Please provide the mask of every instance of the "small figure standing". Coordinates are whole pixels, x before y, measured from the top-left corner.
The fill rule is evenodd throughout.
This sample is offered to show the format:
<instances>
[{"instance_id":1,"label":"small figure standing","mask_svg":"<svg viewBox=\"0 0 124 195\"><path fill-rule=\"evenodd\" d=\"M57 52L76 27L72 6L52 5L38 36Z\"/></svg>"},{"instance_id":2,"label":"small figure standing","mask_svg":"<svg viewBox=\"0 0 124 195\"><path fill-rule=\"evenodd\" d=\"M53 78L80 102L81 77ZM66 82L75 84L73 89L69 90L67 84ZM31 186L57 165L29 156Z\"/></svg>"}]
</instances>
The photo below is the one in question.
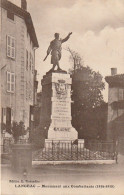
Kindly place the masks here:
<instances>
[{"instance_id":1,"label":"small figure standing","mask_svg":"<svg viewBox=\"0 0 124 195\"><path fill-rule=\"evenodd\" d=\"M47 57L50 53L51 51L51 64L53 64L53 66L51 70L54 70L57 64L58 68L58 70L61 70L59 66L59 61L61 58L61 54L62 46L61 48L62 43L66 42L70 37L70 36L72 33L72 32L68 34L66 38L62 39L59 39L59 33L55 33L55 38L54 40L50 42L50 46L49 46L47 51L47 55L44 60L45 61Z\"/></svg>"}]
</instances>

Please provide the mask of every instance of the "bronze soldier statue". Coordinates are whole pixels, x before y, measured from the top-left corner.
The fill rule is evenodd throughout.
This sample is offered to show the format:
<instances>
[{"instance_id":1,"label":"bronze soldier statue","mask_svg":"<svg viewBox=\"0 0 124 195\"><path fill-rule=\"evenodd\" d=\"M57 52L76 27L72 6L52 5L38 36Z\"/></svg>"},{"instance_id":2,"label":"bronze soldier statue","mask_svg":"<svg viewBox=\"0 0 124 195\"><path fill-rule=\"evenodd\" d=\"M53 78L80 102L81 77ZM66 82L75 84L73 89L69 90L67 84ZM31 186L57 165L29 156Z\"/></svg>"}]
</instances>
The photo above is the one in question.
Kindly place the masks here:
<instances>
[{"instance_id":1,"label":"bronze soldier statue","mask_svg":"<svg viewBox=\"0 0 124 195\"><path fill-rule=\"evenodd\" d=\"M72 32L68 34L66 38L62 39L59 39L59 33L55 33L55 38L54 40L50 42L50 46L49 46L47 51L47 55L44 60L45 61L47 57L50 53L51 51L51 64L53 64L53 66L51 70L54 70L57 64L58 68L58 70L61 70L59 66L59 61L61 58L61 54L62 46L61 48L62 43L66 42L70 37L70 36L72 33Z\"/></svg>"}]
</instances>

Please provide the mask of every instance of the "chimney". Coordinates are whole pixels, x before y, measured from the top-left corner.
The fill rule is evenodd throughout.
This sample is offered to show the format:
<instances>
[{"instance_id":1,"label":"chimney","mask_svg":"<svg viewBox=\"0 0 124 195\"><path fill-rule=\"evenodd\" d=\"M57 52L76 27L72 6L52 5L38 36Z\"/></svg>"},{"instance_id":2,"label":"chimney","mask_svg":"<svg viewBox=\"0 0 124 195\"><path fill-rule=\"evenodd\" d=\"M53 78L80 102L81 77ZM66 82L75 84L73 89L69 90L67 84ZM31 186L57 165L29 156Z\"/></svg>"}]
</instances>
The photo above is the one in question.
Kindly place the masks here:
<instances>
[{"instance_id":1,"label":"chimney","mask_svg":"<svg viewBox=\"0 0 124 195\"><path fill-rule=\"evenodd\" d=\"M26 0L21 0L21 8L27 11L27 4Z\"/></svg>"},{"instance_id":2,"label":"chimney","mask_svg":"<svg viewBox=\"0 0 124 195\"><path fill-rule=\"evenodd\" d=\"M111 76L113 76L117 74L117 68L111 68Z\"/></svg>"}]
</instances>

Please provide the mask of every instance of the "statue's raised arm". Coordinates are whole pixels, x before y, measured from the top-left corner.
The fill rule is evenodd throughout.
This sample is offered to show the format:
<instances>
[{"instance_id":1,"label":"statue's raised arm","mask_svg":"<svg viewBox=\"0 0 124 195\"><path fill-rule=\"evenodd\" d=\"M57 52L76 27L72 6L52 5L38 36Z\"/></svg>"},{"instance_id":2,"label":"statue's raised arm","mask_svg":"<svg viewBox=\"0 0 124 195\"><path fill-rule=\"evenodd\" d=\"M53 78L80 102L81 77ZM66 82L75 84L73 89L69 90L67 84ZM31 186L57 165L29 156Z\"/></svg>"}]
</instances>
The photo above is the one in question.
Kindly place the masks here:
<instances>
[{"instance_id":1,"label":"statue's raised arm","mask_svg":"<svg viewBox=\"0 0 124 195\"><path fill-rule=\"evenodd\" d=\"M66 36L63 40L62 38L62 43L66 42L70 37L70 36L72 33L71 31L67 36L67 38Z\"/></svg>"}]
</instances>

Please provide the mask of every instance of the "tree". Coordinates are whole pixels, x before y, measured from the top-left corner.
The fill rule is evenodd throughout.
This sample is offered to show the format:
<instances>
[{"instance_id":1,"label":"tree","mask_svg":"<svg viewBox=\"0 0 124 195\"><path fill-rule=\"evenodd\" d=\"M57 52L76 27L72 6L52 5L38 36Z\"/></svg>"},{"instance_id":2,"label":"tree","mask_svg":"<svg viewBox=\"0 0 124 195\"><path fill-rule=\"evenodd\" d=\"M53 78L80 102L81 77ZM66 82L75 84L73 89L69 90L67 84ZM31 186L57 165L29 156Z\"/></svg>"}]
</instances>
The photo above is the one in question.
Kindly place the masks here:
<instances>
[{"instance_id":1,"label":"tree","mask_svg":"<svg viewBox=\"0 0 124 195\"><path fill-rule=\"evenodd\" d=\"M92 69L91 68L87 66L88 67L80 67L77 69L75 71L71 76L72 76L72 100L76 101L81 106L85 109L92 108L94 108L98 106L103 102L103 98L102 91L104 88L104 84L102 81L102 77L99 72L92 71Z\"/></svg>"},{"instance_id":2,"label":"tree","mask_svg":"<svg viewBox=\"0 0 124 195\"><path fill-rule=\"evenodd\" d=\"M11 132L13 136L15 142L16 144L20 136L26 135L27 131L25 128L24 122L22 121L21 120L18 124L16 121L13 121L11 129Z\"/></svg>"},{"instance_id":3,"label":"tree","mask_svg":"<svg viewBox=\"0 0 124 195\"><path fill-rule=\"evenodd\" d=\"M1 128L2 134L4 131L5 129L6 131L6 124L2 122L1 124Z\"/></svg>"},{"instance_id":4,"label":"tree","mask_svg":"<svg viewBox=\"0 0 124 195\"><path fill-rule=\"evenodd\" d=\"M84 62L80 56L77 52L73 51L69 48L66 49L70 52L70 58L73 63L72 67L69 71L71 75L72 79L72 102L73 100L72 109L72 122L73 126L77 129L78 133L80 130L80 137L81 135L81 130L83 136L85 130L86 131L90 133L92 130L92 136L94 132L92 128L96 128L95 122L93 123L94 120L92 116L93 109L94 109L101 106L104 102L103 98L102 91L104 88L104 83L102 80L102 75L98 72L93 71L89 66L84 66ZM92 124L88 125L89 121L89 118L92 122ZM97 137L97 133L93 135Z\"/></svg>"},{"instance_id":5,"label":"tree","mask_svg":"<svg viewBox=\"0 0 124 195\"><path fill-rule=\"evenodd\" d=\"M30 136L30 142L31 142L33 146L33 150L38 150L43 148L45 143L45 131L42 126L38 126L36 127L31 131Z\"/></svg>"},{"instance_id":6,"label":"tree","mask_svg":"<svg viewBox=\"0 0 124 195\"><path fill-rule=\"evenodd\" d=\"M83 60L78 53L72 50L71 50L68 46L66 50L69 51L70 55L70 60L72 63L72 69L69 70L70 74L74 74L75 72L75 70L82 68L84 64Z\"/></svg>"}]
</instances>

